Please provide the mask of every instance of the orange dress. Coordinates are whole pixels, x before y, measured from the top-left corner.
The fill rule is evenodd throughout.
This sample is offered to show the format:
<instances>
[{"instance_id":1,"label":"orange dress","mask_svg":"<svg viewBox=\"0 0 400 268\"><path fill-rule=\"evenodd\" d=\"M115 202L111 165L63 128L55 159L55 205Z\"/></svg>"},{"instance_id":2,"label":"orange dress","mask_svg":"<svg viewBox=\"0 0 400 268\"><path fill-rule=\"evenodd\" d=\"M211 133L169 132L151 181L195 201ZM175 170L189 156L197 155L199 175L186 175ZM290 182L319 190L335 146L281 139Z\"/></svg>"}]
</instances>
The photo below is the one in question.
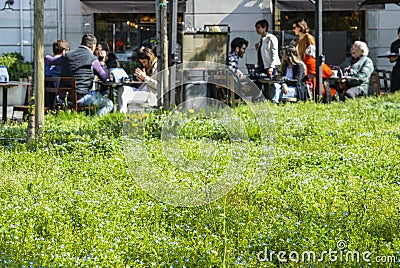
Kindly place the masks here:
<instances>
[{"instance_id":1,"label":"orange dress","mask_svg":"<svg viewBox=\"0 0 400 268\"><path fill-rule=\"evenodd\" d=\"M307 67L307 74L310 75L315 75L316 73L316 59L310 55L306 54L303 60ZM322 66L322 79L326 79L332 76L332 70L327 64L323 63ZM322 86L322 97L325 99L326 90L324 84ZM333 96L337 93L335 88L331 88L331 96ZM316 77L313 78L314 91L315 91L316 79Z\"/></svg>"}]
</instances>

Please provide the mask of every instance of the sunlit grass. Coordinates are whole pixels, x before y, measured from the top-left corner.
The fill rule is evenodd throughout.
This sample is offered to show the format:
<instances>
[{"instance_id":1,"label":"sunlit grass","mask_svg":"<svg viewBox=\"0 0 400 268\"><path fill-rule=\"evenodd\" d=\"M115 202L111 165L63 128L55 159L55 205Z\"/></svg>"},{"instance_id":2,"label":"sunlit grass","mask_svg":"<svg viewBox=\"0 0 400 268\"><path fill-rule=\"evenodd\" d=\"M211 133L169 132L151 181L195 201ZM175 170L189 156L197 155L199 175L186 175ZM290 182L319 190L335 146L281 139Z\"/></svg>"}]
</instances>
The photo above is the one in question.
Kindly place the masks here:
<instances>
[{"instance_id":1,"label":"sunlit grass","mask_svg":"<svg viewBox=\"0 0 400 268\"><path fill-rule=\"evenodd\" d=\"M221 198L209 205L190 207L176 207L158 201L156 192L145 192L134 176L136 170L144 182L151 174L152 182L159 180L184 187L188 200L195 195L189 189L198 189L215 181L223 174L234 156L223 128L213 122L194 121L192 125L185 125L184 130L174 146L163 149L161 127L169 112L145 116L149 123L143 131L143 158L134 158L127 162L127 149L122 137L123 115L113 114L101 118L67 113L46 117L43 143L27 145L11 141L0 146L0 262L4 267L53 267L57 266L108 267L276 267L287 265L280 263L275 254L272 262L258 261L259 252L295 252L313 251L319 254L330 249L337 250L338 240L346 241L348 250L372 253L371 260L377 256L395 256L397 263L387 264L370 263L372 267L387 266L398 267L400 258L400 215L399 211L400 187L400 94L377 98L369 98L327 105L311 103L286 104L276 107L267 103L274 125L274 155L264 155L259 151L261 132L248 108L244 105L236 110L245 123L250 151L238 170L245 176ZM355 262L330 261L327 257L320 263L287 262L295 267L365 267L370 265L365 261ZM254 191L255 158L263 157L269 171L258 188ZM0 127L0 137L25 137L26 124ZM143 160L161 173L151 173L132 168L131 164L139 164Z\"/></svg>"}]
</instances>

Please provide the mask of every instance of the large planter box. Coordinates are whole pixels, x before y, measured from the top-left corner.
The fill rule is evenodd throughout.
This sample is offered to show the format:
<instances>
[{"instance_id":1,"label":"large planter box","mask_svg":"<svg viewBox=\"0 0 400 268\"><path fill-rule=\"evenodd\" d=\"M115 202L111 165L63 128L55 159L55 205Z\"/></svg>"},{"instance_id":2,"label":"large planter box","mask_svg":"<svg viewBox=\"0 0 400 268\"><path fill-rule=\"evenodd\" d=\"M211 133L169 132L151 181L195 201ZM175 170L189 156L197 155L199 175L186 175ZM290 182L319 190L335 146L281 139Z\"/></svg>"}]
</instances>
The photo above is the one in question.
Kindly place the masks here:
<instances>
[{"instance_id":1,"label":"large planter box","mask_svg":"<svg viewBox=\"0 0 400 268\"><path fill-rule=\"evenodd\" d=\"M8 89L8 98L7 105L10 106L19 105L23 105L25 100L26 90L26 86L19 86L17 87L12 87ZM4 105L3 104L3 90L4 89L0 88L0 106Z\"/></svg>"}]
</instances>

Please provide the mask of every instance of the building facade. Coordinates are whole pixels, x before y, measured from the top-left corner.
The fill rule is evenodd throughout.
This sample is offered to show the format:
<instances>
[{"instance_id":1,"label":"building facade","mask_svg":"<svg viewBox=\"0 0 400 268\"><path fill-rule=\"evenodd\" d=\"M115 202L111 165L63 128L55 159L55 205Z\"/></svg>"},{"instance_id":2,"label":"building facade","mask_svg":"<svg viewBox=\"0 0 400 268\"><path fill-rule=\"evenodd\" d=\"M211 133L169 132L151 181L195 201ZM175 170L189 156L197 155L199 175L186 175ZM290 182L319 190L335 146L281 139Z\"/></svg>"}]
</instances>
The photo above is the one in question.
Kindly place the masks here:
<instances>
[{"instance_id":1,"label":"building facade","mask_svg":"<svg viewBox=\"0 0 400 268\"><path fill-rule=\"evenodd\" d=\"M122 61L128 61L135 51L144 43L156 42L156 12L158 1L150 0L113 1L95 0L46 0L44 28L45 32L45 54L52 54L51 43L57 39L66 39L70 44L72 49L79 45L82 34L88 32L94 32L99 40L108 43L112 51L116 52ZM257 20L265 18L270 22L270 29L277 35L281 45L285 45L295 38L292 31L292 20L299 18L305 18L314 29L313 10L279 10L279 4L271 7L271 2L280 2L265 0L178 0L178 32L183 33L185 29L202 28L207 24L230 24L230 40L238 36L243 37L249 41L249 47L240 64L244 70L244 63L255 63L257 58L254 46L259 39L254 26ZM357 8L337 10L324 10L324 51L327 56L327 63L334 65L346 57L352 42L357 39L365 40L370 48L370 55L374 62L376 67L390 69L392 65L385 59L376 57L388 52L390 43L397 38L397 29L400 25L396 18L400 13L400 7L394 4L387 4L384 9L374 10L362 10ZM6 52L19 52L29 61L33 61L33 46L34 42L33 21L34 17L33 0L15 0L12 6L5 6L0 12L0 54Z\"/></svg>"}]
</instances>

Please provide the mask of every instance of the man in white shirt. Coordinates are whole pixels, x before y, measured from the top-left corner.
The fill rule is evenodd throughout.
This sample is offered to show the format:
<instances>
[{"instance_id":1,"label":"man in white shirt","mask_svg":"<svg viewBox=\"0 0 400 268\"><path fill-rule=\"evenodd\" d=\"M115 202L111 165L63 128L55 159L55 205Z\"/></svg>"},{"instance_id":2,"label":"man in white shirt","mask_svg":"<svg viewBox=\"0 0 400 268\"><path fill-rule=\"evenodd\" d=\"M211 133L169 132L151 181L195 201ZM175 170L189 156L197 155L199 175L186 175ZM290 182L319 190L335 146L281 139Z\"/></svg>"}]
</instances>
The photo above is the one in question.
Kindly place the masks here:
<instances>
[{"instance_id":1,"label":"man in white shirt","mask_svg":"<svg viewBox=\"0 0 400 268\"><path fill-rule=\"evenodd\" d=\"M257 51L258 65L258 73L267 73L268 68L273 68L274 70L273 74L276 75L278 71L278 68L281 63L279 57L278 44L278 40L276 36L268 32L269 24L267 20L263 19L256 22L255 26L257 32L261 37L260 42L255 45Z\"/></svg>"}]
</instances>

